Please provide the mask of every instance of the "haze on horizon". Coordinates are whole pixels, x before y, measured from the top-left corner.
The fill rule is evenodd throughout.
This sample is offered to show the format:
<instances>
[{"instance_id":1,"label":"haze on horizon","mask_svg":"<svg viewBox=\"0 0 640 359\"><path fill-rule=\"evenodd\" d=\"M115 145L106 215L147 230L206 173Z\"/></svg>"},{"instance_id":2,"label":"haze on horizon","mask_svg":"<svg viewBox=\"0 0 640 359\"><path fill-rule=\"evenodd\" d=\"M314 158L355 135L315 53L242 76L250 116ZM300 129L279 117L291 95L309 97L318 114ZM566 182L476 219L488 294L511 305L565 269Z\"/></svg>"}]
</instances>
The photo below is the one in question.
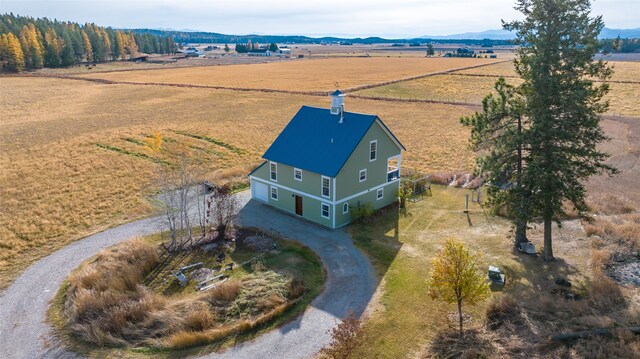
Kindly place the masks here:
<instances>
[{"instance_id":1,"label":"haze on horizon","mask_svg":"<svg viewBox=\"0 0 640 359\"><path fill-rule=\"evenodd\" d=\"M520 15L514 8L515 0L361 0L347 1L331 0L317 1L274 0L270 1L250 0L221 0L209 1L187 0L24 0L1 0L0 12L83 23L88 22L116 28L161 28L181 30L194 30L233 34L303 35L315 37L325 36L407 38L428 35L444 35L501 28L501 19L507 20L520 19ZM631 15L640 11L640 0L595 0L592 4L592 14L603 15L605 25L610 28L634 28L640 26L637 18Z\"/></svg>"}]
</instances>

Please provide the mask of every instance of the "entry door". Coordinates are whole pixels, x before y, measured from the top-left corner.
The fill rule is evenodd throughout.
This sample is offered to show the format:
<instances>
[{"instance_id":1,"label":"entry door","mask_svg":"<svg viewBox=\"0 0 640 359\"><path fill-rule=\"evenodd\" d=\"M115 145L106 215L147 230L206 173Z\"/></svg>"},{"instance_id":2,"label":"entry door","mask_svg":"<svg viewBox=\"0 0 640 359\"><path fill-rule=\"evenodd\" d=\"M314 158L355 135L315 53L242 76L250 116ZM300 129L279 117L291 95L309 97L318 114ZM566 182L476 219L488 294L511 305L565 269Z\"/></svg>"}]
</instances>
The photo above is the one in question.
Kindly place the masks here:
<instances>
[{"instance_id":1,"label":"entry door","mask_svg":"<svg viewBox=\"0 0 640 359\"><path fill-rule=\"evenodd\" d=\"M303 214L302 197L297 195L295 197L295 212L297 215L302 216Z\"/></svg>"}]
</instances>

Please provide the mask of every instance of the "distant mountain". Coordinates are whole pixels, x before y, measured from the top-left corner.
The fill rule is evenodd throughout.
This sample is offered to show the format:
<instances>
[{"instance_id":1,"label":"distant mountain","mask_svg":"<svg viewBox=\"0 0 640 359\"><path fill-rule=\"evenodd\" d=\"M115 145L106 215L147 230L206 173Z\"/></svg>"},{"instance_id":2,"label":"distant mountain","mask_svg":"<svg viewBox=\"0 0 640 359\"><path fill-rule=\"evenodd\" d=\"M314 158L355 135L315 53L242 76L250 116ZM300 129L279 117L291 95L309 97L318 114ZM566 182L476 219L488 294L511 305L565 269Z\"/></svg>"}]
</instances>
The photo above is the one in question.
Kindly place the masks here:
<instances>
[{"instance_id":1,"label":"distant mountain","mask_svg":"<svg viewBox=\"0 0 640 359\"><path fill-rule=\"evenodd\" d=\"M622 38L640 38L640 28L630 29L611 29L605 27L601 32L599 36L600 39L613 39L619 36Z\"/></svg>"},{"instance_id":2,"label":"distant mountain","mask_svg":"<svg viewBox=\"0 0 640 359\"><path fill-rule=\"evenodd\" d=\"M445 35L425 35L420 38L430 39L447 40L458 40L467 39L480 40L484 39L499 40L509 40L515 38L515 33L508 31L500 29L494 30L488 30L480 32L469 32L457 34Z\"/></svg>"},{"instance_id":3,"label":"distant mountain","mask_svg":"<svg viewBox=\"0 0 640 359\"><path fill-rule=\"evenodd\" d=\"M490 30L479 32L471 32L456 34L439 36L437 35L428 35L422 36L420 37L426 39L449 40L464 40L462 39L477 40L487 39L496 40L510 40L515 37L515 33L505 30L497 29L495 30ZM611 39L619 36L622 38L640 38L640 28L630 29L613 29L605 27L601 32L598 39Z\"/></svg>"},{"instance_id":4,"label":"distant mountain","mask_svg":"<svg viewBox=\"0 0 640 359\"><path fill-rule=\"evenodd\" d=\"M491 44L495 45L510 44L514 37L514 33L500 29L439 36L427 35L417 38L389 39L378 37L356 38L334 37L313 37L297 35L281 35L251 34L243 35L196 31L188 29L181 30L169 29L127 29L139 33L147 33L158 36L172 36L175 41L182 43L245 43L249 41L261 43L339 43L347 45L354 44L394 43L403 44L432 42L439 43L456 43L472 45L486 44L489 38ZM634 29L614 29L604 28L599 37L603 39L608 38L612 39L620 35L621 38L640 38L640 28Z\"/></svg>"}]
</instances>

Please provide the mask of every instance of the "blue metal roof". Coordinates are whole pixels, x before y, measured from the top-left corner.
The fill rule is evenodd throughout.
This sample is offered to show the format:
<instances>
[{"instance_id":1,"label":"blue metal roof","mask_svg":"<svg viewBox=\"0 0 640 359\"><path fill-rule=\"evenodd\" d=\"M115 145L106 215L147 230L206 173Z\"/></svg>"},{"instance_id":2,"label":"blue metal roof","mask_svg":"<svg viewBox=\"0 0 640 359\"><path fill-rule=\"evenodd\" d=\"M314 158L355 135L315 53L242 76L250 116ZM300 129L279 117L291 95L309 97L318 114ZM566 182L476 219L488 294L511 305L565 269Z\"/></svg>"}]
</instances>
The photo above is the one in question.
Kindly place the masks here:
<instances>
[{"instance_id":1,"label":"blue metal roof","mask_svg":"<svg viewBox=\"0 0 640 359\"><path fill-rule=\"evenodd\" d=\"M341 116L331 114L329 109L318 108L303 106L292 119L263 156L264 159L331 177L335 177L356 147L374 122L378 119L377 115L372 115L344 112L342 123L339 123Z\"/></svg>"}]
</instances>

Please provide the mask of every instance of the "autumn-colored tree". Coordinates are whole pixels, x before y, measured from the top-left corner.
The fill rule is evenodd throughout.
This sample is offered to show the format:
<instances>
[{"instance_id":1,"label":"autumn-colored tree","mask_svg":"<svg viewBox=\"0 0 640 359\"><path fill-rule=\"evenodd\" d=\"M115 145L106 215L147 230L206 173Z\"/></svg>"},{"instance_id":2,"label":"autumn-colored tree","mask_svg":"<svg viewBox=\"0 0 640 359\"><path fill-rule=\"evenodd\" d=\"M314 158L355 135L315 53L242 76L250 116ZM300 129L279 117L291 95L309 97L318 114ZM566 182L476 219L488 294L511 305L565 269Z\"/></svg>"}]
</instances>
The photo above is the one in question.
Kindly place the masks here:
<instances>
[{"instance_id":1,"label":"autumn-colored tree","mask_svg":"<svg viewBox=\"0 0 640 359\"><path fill-rule=\"evenodd\" d=\"M4 70L16 72L22 71L25 66L24 56L21 45L17 37L12 33L0 35L0 62L1 66Z\"/></svg>"},{"instance_id":2,"label":"autumn-colored tree","mask_svg":"<svg viewBox=\"0 0 640 359\"><path fill-rule=\"evenodd\" d=\"M152 153L157 153L161 151L162 150L163 138L162 134L158 131L153 131L152 135L146 139L145 143Z\"/></svg>"},{"instance_id":3,"label":"autumn-colored tree","mask_svg":"<svg viewBox=\"0 0 640 359\"><path fill-rule=\"evenodd\" d=\"M363 329L362 322L351 310L344 319L335 327L331 330L332 340L329 346L323 348L320 352L320 357L330 359L344 359L349 358L357 347L361 345L366 339L366 334Z\"/></svg>"},{"instance_id":4,"label":"autumn-colored tree","mask_svg":"<svg viewBox=\"0 0 640 359\"><path fill-rule=\"evenodd\" d=\"M434 299L438 299L450 303L457 303L459 319L460 336L463 332L463 318L462 307L463 301L469 304L474 304L487 298L489 294L489 288L484 275L480 271L478 267L479 255L473 254L459 239L451 238L445 241L444 247L432 260L433 267L430 279L428 281L430 296Z\"/></svg>"},{"instance_id":5,"label":"autumn-colored tree","mask_svg":"<svg viewBox=\"0 0 640 359\"><path fill-rule=\"evenodd\" d=\"M87 62L93 62L93 52L91 43L89 38L86 33L83 30L82 34L84 42L86 54L86 58Z\"/></svg>"},{"instance_id":6,"label":"autumn-colored tree","mask_svg":"<svg viewBox=\"0 0 640 359\"><path fill-rule=\"evenodd\" d=\"M44 49L43 47L40 33L36 28L34 24L24 25L20 33L20 40L25 58L26 66L30 68L42 68L44 65Z\"/></svg>"}]
</instances>

